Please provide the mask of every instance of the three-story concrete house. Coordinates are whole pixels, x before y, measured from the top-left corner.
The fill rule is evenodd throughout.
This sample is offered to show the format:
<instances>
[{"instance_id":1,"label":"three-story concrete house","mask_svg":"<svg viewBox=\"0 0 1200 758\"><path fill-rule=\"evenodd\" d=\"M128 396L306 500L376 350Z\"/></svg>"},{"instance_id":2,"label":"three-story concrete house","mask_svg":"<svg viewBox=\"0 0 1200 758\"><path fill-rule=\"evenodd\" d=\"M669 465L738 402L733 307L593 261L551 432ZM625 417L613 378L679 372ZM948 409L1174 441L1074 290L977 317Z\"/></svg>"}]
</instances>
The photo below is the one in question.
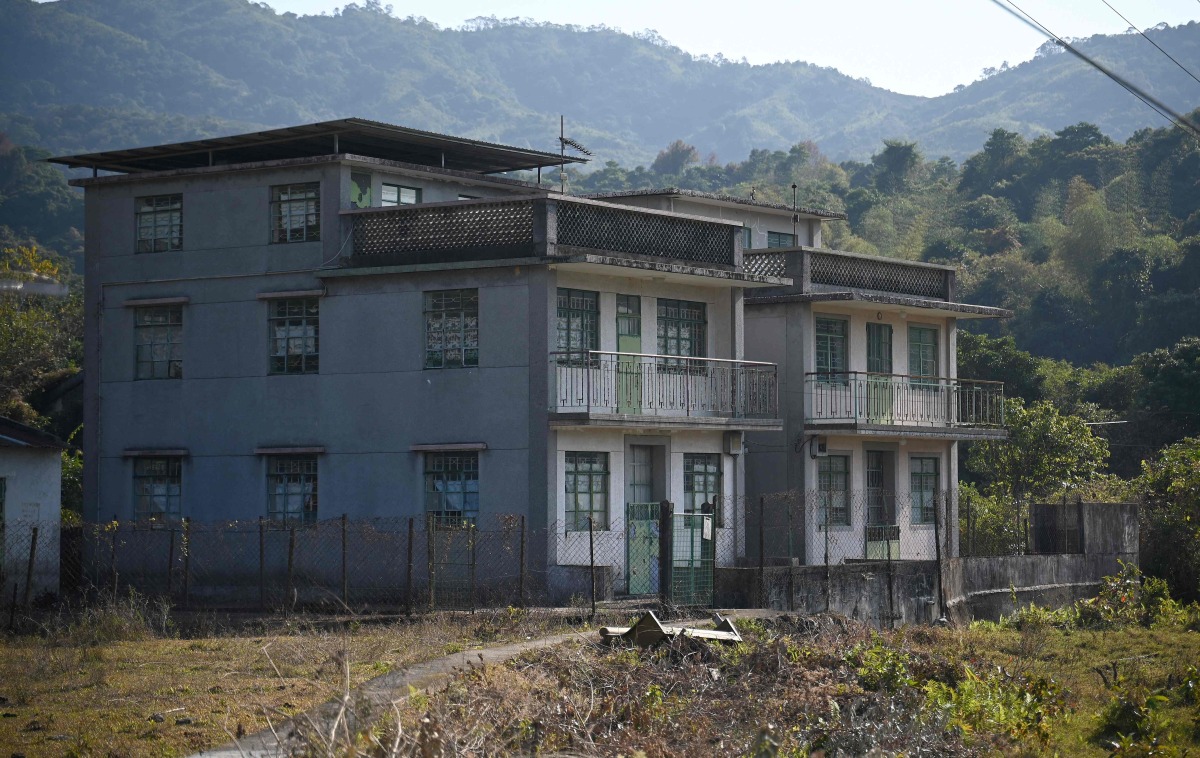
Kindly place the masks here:
<instances>
[{"instance_id":1,"label":"three-story concrete house","mask_svg":"<svg viewBox=\"0 0 1200 758\"><path fill-rule=\"evenodd\" d=\"M86 190L85 500L89 519L135 520L149 524L265 518L278 524L305 524L346 514L350 519L418 516L434 527L486 522L492 515L518 513L549 539L531 546L530 563L546 570L588 561L588 529L600 531L614 589L634 594L658 592L657 550L647 543L660 501L669 500L683 513L707 513L707 529L726 535L718 562L732 563L744 540L742 514L732 507L744 492L743 434L783 429L774 363L745 360L745 292L788 285L785 277L748 272L743 263L743 224L740 220L564 196L502 174L561 164L553 154L433 134L357 118L230 137L53 159L68 166L93 168L93 177L73 182Z\"/></svg>"}]
</instances>

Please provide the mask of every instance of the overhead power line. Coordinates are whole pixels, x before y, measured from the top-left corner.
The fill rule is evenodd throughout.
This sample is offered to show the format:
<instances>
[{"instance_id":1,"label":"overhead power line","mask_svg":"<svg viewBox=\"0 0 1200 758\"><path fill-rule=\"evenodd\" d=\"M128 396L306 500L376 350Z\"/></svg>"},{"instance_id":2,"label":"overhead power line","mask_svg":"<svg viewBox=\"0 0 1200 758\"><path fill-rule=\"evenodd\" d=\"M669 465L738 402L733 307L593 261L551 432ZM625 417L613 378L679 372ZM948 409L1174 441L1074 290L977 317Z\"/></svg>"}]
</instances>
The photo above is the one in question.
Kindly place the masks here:
<instances>
[{"instance_id":1,"label":"overhead power line","mask_svg":"<svg viewBox=\"0 0 1200 758\"><path fill-rule=\"evenodd\" d=\"M1107 76L1165 119L1183 129L1196 139L1200 139L1200 128L1162 102L1088 56L1047 28L1018 6L1011 0L990 0L995 4L1022 22L1049 37L1070 53ZM1005 2L1012 7L1006 7Z\"/></svg>"},{"instance_id":2,"label":"overhead power line","mask_svg":"<svg viewBox=\"0 0 1200 758\"><path fill-rule=\"evenodd\" d=\"M1139 34L1187 74L1194 80L1200 83L1200 79L1188 69L1179 61L1159 45L1121 13L1107 0L1100 0L1133 29L1137 30Z\"/></svg>"}]
</instances>

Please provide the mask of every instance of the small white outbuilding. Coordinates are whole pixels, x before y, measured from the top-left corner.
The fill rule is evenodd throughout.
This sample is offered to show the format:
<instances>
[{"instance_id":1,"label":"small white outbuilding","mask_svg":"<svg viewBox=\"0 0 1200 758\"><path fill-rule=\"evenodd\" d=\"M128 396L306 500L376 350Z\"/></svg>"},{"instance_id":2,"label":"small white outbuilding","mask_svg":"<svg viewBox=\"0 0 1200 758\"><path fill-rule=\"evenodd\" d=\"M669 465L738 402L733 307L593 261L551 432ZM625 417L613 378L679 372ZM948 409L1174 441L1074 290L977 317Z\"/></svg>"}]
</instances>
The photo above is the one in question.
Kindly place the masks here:
<instances>
[{"instance_id":1,"label":"small white outbuilding","mask_svg":"<svg viewBox=\"0 0 1200 758\"><path fill-rule=\"evenodd\" d=\"M59 590L61 503L61 453L68 446L53 435L0 416L0 583L0 607L5 607L12 601L15 587L18 603L26 598L35 599L47 593L57 594ZM29 567L31 548L34 560L31 582ZM37 542L33 544L34 528L37 532Z\"/></svg>"}]
</instances>

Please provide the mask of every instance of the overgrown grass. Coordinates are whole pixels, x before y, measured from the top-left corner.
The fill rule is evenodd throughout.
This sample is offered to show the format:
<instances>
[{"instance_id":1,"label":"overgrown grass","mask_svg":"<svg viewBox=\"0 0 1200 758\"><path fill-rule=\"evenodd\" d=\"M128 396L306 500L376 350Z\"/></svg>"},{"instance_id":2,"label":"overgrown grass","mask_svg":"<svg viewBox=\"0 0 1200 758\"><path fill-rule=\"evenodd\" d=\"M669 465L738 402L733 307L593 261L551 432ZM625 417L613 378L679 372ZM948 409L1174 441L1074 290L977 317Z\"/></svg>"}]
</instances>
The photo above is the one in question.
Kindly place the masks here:
<instances>
[{"instance_id":1,"label":"overgrown grass","mask_svg":"<svg viewBox=\"0 0 1200 758\"><path fill-rule=\"evenodd\" d=\"M545 635L576 627L563 615L510 609L383 620L295 616L288 618L265 617L234 622L211 615L177 615L164 603L131 593L53 611L24 621L25 633L0 637L0 747L29 756L95 755L106 756L184 755L229 742L233 736L259 731L340 694L348 678L352 687L398 667L483 645Z\"/></svg>"}]
</instances>

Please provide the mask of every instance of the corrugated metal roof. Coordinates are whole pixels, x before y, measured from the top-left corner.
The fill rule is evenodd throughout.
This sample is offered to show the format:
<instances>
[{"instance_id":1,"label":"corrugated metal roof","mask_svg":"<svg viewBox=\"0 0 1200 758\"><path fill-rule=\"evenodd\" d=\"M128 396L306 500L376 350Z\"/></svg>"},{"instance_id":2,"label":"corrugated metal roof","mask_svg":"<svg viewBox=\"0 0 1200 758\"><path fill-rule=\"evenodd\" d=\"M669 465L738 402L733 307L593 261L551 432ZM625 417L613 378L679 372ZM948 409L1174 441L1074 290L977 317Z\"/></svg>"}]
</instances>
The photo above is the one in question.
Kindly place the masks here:
<instances>
[{"instance_id":1,"label":"corrugated metal roof","mask_svg":"<svg viewBox=\"0 0 1200 758\"><path fill-rule=\"evenodd\" d=\"M35 448L62 450L68 448L67 444L54 435L20 423L6 417L0 416L0 447Z\"/></svg>"},{"instance_id":2,"label":"corrugated metal roof","mask_svg":"<svg viewBox=\"0 0 1200 758\"><path fill-rule=\"evenodd\" d=\"M76 168L87 168L124 173L173 170L252 162L348 153L409 163L485 174L583 162L582 158L564 157L552 153L440 134L358 118L338 120L169 144L49 158L48 161Z\"/></svg>"}]
</instances>

